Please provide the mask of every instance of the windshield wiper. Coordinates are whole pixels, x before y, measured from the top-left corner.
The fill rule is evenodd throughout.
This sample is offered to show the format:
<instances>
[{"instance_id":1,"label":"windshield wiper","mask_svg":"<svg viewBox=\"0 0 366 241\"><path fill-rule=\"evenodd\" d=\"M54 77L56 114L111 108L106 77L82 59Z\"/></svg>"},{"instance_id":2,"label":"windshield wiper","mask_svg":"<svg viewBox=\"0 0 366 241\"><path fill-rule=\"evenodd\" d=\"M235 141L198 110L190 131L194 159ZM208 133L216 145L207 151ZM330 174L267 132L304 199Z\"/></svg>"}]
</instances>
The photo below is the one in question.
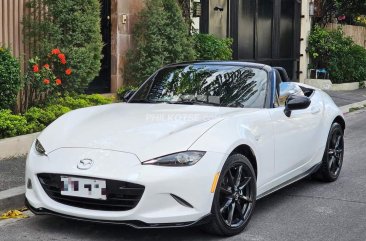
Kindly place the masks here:
<instances>
[{"instance_id":1,"label":"windshield wiper","mask_svg":"<svg viewBox=\"0 0 366 241\"><path fill-rule=\"evenodd\" d=\"M128 103L157 103L159 102L144 99L139 99L137 100L133 100L130 102Z\"/></svg>"},{"instance_id":2,"label":"windshield wiper","mask_svg":"<svg viewBox=\"0 0 366 241\"><path fill-rule=\"evenodd\" d=\"M220 104L206 101L195 99L193 100L187 100L171 101L170 101L166 103L173 104L178 104L195 105L206 105L217 106L221 106Z\"/></svg>"}]
</instances>

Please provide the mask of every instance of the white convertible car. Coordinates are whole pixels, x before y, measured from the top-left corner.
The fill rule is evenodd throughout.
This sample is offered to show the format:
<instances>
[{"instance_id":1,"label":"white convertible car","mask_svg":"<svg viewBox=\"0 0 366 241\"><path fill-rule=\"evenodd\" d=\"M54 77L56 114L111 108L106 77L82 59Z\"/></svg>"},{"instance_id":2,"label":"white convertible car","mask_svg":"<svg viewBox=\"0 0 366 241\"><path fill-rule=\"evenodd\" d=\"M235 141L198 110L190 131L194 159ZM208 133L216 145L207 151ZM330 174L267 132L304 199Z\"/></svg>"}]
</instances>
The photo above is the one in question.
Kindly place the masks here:
<instances>
[{"instance_id":1,"label":"white convertible car","mask_svg":"<svg viewBox=\"0 0 366 241\"><path fill-rule=\"evenodd\" d=\"M99 222L124 224L139 228L182 227L193 225L202 225L208 231L227 236L240 233L249 222L257 200L308 175L312 175L326 182L335 181L339 176L343 161L345 120L342 113L329 96L321 90L301 84L289 82L283 69L270 67L266 65L240 62L190 62L166 66L159 70L136 91L127 93L125 97L128 103L119 103L76 110L62 116L45 129L31 147L26 163L26 204L35 214L50 214L69 218Z\"/></svg>"}]
</instances>

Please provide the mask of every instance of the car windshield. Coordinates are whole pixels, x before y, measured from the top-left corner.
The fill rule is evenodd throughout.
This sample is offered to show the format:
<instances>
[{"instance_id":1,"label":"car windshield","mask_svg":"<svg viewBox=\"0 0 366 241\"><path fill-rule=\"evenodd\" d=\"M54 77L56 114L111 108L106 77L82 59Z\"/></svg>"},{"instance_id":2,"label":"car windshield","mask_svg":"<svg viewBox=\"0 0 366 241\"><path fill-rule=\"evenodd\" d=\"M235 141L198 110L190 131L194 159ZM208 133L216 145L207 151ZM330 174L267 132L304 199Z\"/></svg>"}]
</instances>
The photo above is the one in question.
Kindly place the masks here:
<instances>
[{"instance_id":1,"label":"car windshield","mask_svg":"<svg viewBox=\"0 0 366 241\"><path fill-rule=\"evenodd\" d=\"M243 66L206 64L188 64L169 67L162 69L154 76L149 79L136 93L129 102L132 103L164 103L175 104L198 105L208 105L228 107L263 108L265 101L267 86L267 75L266 71L256 68Z\"/></svg>"}]
</instances>

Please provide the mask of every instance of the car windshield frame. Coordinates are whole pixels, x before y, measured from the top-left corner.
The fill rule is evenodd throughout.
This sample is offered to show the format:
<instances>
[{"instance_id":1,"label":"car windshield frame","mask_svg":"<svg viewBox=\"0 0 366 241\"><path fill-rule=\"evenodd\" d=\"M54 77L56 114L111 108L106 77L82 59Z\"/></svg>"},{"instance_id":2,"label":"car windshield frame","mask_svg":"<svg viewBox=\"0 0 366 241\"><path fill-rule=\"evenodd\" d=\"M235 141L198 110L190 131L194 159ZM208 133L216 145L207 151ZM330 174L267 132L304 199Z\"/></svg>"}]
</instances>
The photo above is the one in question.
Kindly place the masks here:
<instances>
[{"instance_id":1,"label":"car windshield frame","mask_svg":"<svg viewBox=\"0 0 366 241\"><path fill-rule=\"evenodd\" d=\"M268 104L269 96L272 84L271 83L270 70L264 65L250 64L232 62L228 63L223 63L217 62L213 63L207 62L195 62L191 63L183 63L165 66L157 71L146 80L131 97L126 103L136 103L159 104L163 103L172 104L197 105L208 105L221 107L232 108L268 108ZM175 69L182 68L184 69L190 66L195 66L193 67L201 66L208 67L206 66L213 67L217 66L217 70L221 67L237 67L239 71L241 69L246 69L259 70L264 72L266 77L265 82L265 90L263 89L260 91L264 91L263 105L258 107L244 106L228 106L220 104L213 102L205 102L196 97L190 99L186 99L171 101L166 100L162 101L156 101L147 99L149 98L141 99L135 99L135 98L145 86L147 84L151 84L148 91L145 93L150 93L153 86L153 84L149 82L154 82L156 77L163 71L165 71L168 69Z\"/></svg>"}]
</instances>

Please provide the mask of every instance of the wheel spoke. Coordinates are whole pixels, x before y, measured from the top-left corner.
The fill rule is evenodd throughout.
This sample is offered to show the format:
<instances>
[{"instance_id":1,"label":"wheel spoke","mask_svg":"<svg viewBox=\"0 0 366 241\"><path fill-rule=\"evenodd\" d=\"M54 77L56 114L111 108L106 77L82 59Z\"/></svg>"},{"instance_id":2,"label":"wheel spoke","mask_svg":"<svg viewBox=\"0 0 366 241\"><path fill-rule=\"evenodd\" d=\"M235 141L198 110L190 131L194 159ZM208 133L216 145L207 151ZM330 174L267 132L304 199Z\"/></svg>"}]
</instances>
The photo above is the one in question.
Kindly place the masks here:
<instances>
[{"instance_id":1,"label":"wheel spoke","mask_svg":"<svg viewBox=\"0 0 366 241\"><path fill-rule=\"evenodd\" d=\"M240 184L238 188L240 189L238 190L243 190L250 182L251 181L251 177L245 177L245 180Z\"/></svg>"},{"instance_id":2,"label":"wheel spoke","mask_svg":"<svg viewBox=\"0 0 366 241\"><path fill-rule=\"evenodd\" d=\"M337 144L338 137L337 133L334 132L332 136L332 141L333 147L336 146L336 142Z\"/></svg>"},{"instance_id":3,"label":"wheel spoke","mask_svg":"<svg viewBox=\"0 0 366 241\"><path fill-rule=\"evenodd\" d=\"M239 201L234 202L236 203L236 207L235 205L236 210L240 215L241 217L242 207Z\"/></svg>"},{"instance_id":4,"label":"wheel spoke","mask_svg":"<svg viewBox=\"0 0 366 241\"><path fill-rule=\"evenodd\" d=\"M335 163L335 159L336 159L333 155L329 162L328 166L330 170L331 170Z\"/></svg>"},{"instance_id":5,"label":"wheel spoke","mask_svg":"<svg viewBox=\"0 0 366 241\"><path fill-rule=\"evenodd\" d=\"M228 172L228 180L232 188L234 188L235 187L234 178L231 172L231 169L229 169Z\"/></svg>"},{"instance_id":6,"label":"wheel spoke","mask_svg":"<svg viewBox=\"0 0 366 241\"><path fill-rule=\"evenodd\" d=\"M340 167L341 165L341 160L342 160L340 156L337 160L337 166Z\"/></svg>"},{"instance_id":7,"label":"wheel spoke","mask_svg":"<svg viewBox=\"0 0 366 241\"><path fill-rule=\"evenodd\" d=\"M227 195L232 195L233 192L227 189L228 188L220 187L220 190L221 192L226 194Z\"/></svg>"},{"instance_id":8,"label":"wheel spoke","mask_svg":"<svg viewBox=\"0 0 366 241\"><path fill-rule=\"evenodd\" d=\"M225 204L220 210L221 213L223 213L225 209L227 209L230 205L232 203L232 199L228 199L228 200Z\"/></svg>"},{"instance_id":9,"label":"wheel spoke","mask_svg":"<svg viewBox=\"0 0 366 241\"><path fill-rule=\"evenodd\" d=\"M248 203L252 203L253 201L248 197L244 195L241 195L238 197Z\"/></svg>"},{"instance_id":10,"label":"wheel spoke","mask_svg":"<svg viewBox=\"0 0 366 241\"><path fill-rule=\"evenodd\" d=\"M231 205L231 207L229 213L227 223L228 221L228 225L231 225L232 224L233 216L235 208L235 203L234 201Z\"/></svg>"},{"instance_id":11,"label":"wheel spoke","mask_svg":"<svg viewBox=\"0 0 366 241\"><path fill-rule=\"evenodd\" d=\"M339 147L341 139L341 134L337 139L335 146L335 149L339 149Z\"/></svg>"},{"instance_id":12,"label":"wheel spoke","mask_svg":"<svg viewBox=\"0 0 366 241\"><path fill-rule=\"evenodd\" d=\"M239 186L242 174L242 167L244 166L239 166L236 177L235 186L236 187L238 187Z\"/></svg>"}]
</instances>

